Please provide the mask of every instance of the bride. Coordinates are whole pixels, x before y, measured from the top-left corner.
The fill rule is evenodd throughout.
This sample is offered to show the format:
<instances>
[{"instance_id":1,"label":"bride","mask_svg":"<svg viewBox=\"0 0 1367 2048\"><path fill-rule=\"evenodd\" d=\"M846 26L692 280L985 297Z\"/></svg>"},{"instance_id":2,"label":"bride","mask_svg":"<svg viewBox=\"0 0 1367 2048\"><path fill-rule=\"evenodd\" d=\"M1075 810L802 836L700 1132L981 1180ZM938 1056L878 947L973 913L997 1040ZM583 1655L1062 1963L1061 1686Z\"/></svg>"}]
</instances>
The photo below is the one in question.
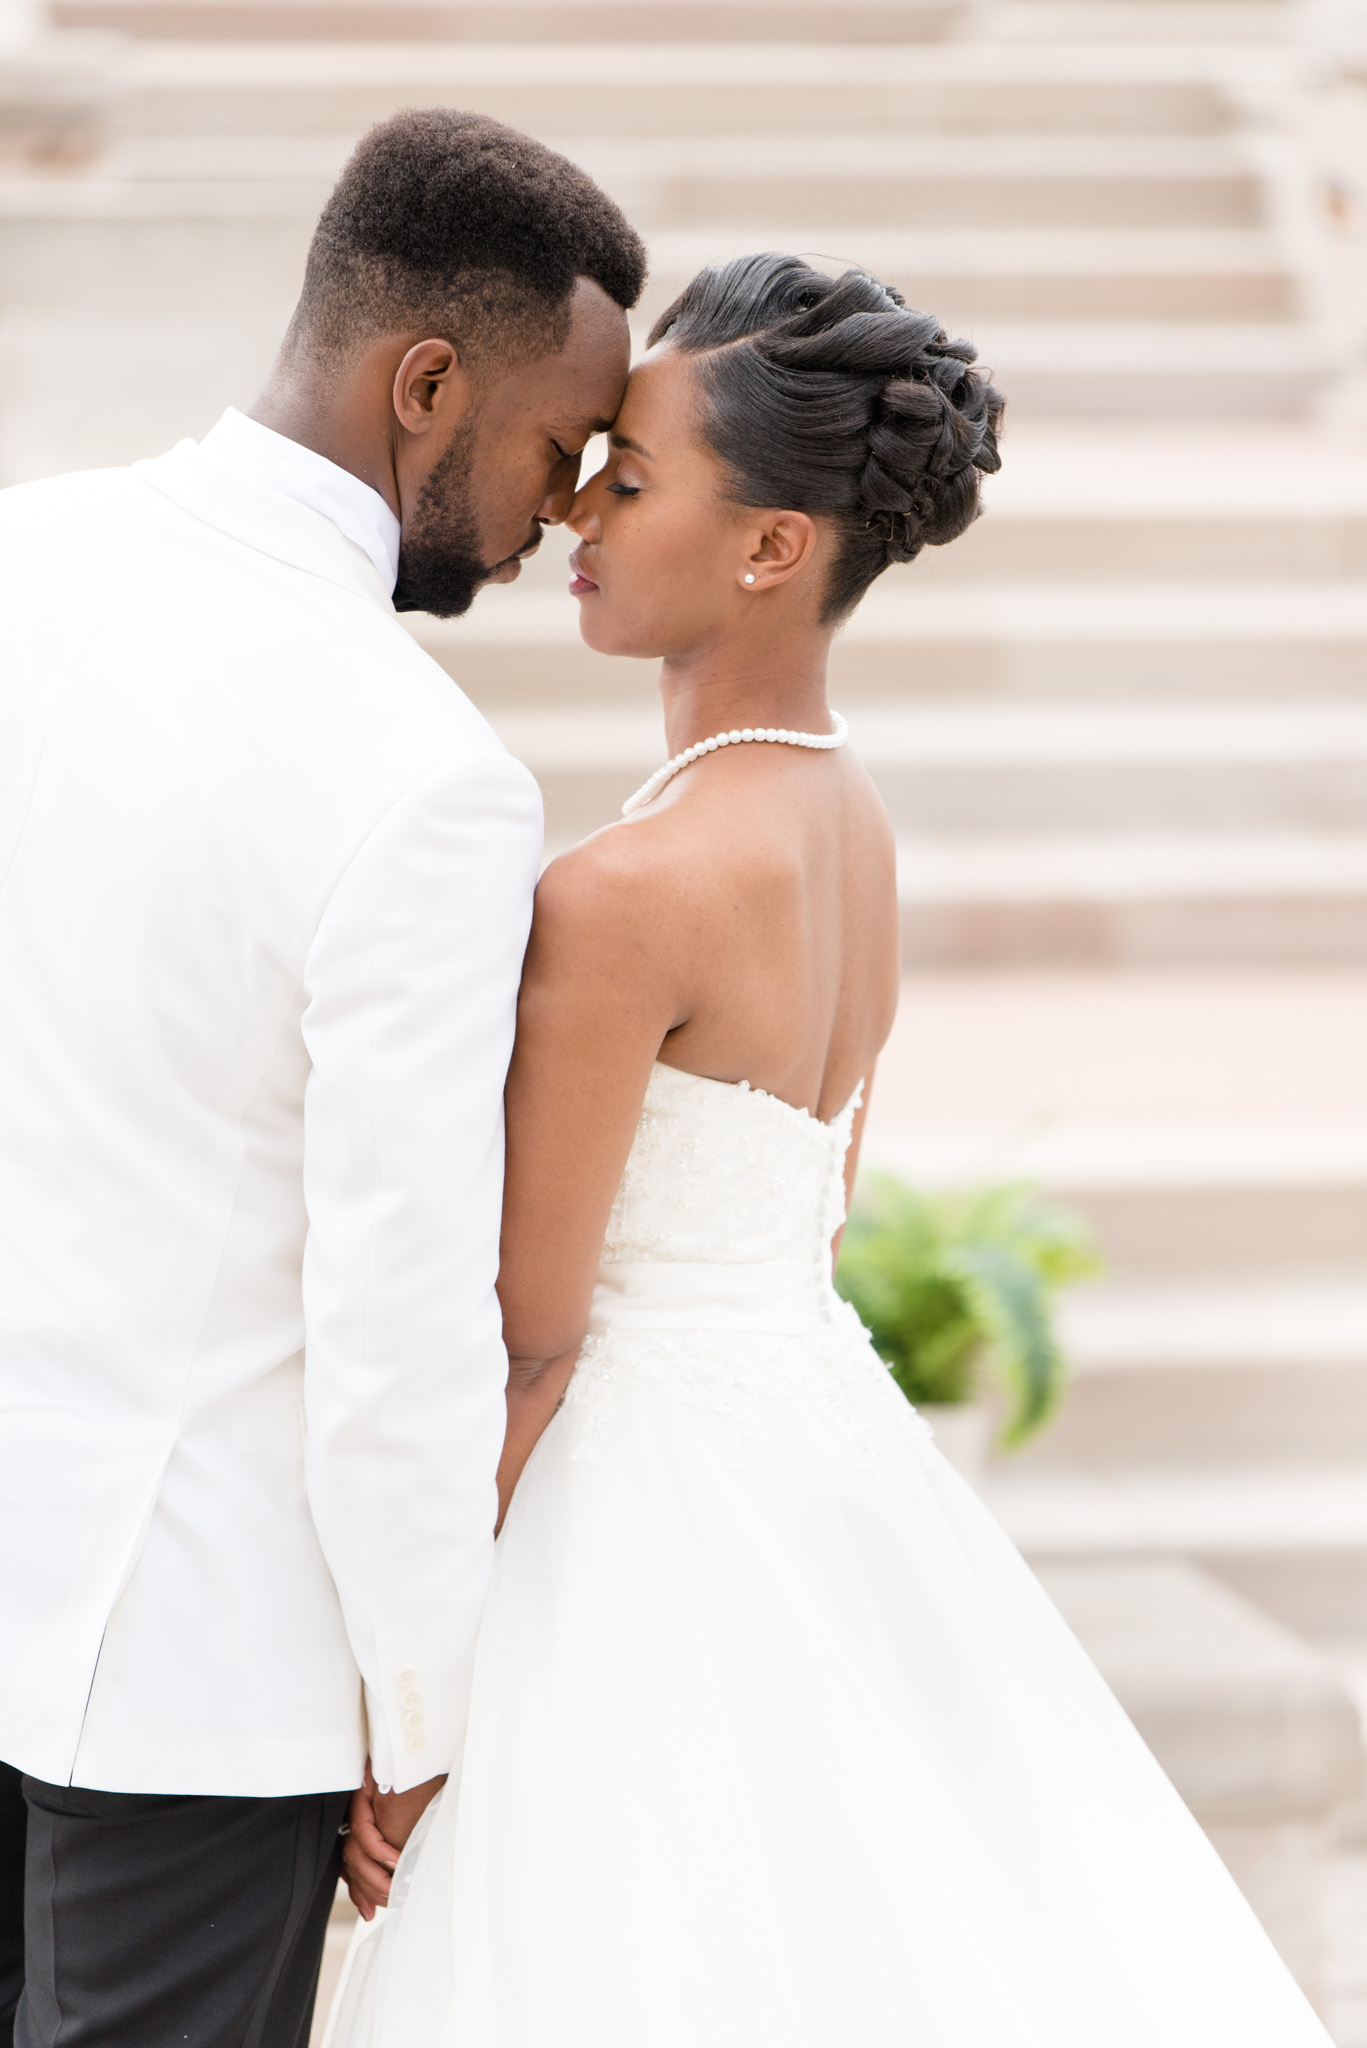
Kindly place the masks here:
<instances>
[{"instance_id":1,"label":"bride","mask_svg":"<svg viewBox=\"0 0 1367 2048\"><path fill-rule=\"evenodd\" d=\"M862 273L831 280L793 258L765 254L703 272L659 322L611 436L609 460L574 503L574 592L588 644L606 653L658 657L671 759L611 826L551 865L540 887L510 1084L502 1293L511 1366L498 1565L482 1632L463 1767L424 1815L390 1883L368 1787L354 1802L347 1875L366 1919L333 2014L331 2048L1265 2048L1326 2048L1327 2038L1213 1852L1009 1542L938 1452L830 1284L867 1091L897 996L897 916L891 828L825 697L831 637L881 570L962 533L976 515L980 472L996 470L1000 400L963 344Z\"/></svg>"}]
</instances>

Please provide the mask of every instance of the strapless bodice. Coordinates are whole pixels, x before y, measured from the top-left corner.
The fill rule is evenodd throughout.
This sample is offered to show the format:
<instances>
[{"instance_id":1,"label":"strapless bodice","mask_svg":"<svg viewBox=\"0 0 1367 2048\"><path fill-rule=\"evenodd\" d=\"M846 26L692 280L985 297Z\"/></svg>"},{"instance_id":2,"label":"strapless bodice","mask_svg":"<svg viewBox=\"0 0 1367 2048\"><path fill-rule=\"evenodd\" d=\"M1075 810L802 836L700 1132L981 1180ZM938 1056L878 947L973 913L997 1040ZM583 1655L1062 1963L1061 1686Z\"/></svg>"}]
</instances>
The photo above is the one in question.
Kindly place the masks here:
<instances>
[{"instance_id":1,"label":"strapless bodice","mask_svg":"<svg viewBox=\"0 0 1367 2048\"><path fill-rule=\"evenodd\" d=\"M740 1329L796 1332L835 1314L838 1304L831 1282L831 1241L844 1219L844 1164L859 1096L828 1124L762 1090L707 1079L656 1063L652 1070L642 1114L608 1226L591 1317L590 1331L638 1329Z\"/></svg>"}]
</instances>

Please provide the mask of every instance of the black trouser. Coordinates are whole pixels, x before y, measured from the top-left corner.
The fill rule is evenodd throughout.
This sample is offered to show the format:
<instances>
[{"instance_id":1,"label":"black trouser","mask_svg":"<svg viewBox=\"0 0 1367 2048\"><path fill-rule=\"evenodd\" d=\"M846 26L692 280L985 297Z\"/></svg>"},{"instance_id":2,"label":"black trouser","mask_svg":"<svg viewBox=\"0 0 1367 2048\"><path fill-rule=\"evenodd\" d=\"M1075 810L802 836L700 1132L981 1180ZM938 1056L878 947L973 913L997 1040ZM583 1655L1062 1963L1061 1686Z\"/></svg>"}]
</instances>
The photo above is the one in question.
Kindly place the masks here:
<instances>
[{"instance_id":1,"label":"black trouser","mask_svg":"<svg viewBox=\"0 0 1367 2048\"><path fill-rule=\"evenodd\" d=\"M0 1906L0 2048L11 2048L5 2029L12 2023L14 2048L76 2048L307 2048L326 1922L336 1887L348 1791L267 1799L108 1793L46 1784L3 1767L0 1777L0 1880L8 1879ZM25 1885L13 1882L23 1856Z\"/></svg>"},{"instance_id":2,"label":"black trouser","mask_svg":"<svg viewBox=\"0 0 1367 2048\"><path fill-rule=\"evenodd\" d=\"M27 1814L19 1772L0 1763L0 2048L12 2048L15 2013L23 1986L23 1907L26 1819Z\"/></svg>"}]
</instances>

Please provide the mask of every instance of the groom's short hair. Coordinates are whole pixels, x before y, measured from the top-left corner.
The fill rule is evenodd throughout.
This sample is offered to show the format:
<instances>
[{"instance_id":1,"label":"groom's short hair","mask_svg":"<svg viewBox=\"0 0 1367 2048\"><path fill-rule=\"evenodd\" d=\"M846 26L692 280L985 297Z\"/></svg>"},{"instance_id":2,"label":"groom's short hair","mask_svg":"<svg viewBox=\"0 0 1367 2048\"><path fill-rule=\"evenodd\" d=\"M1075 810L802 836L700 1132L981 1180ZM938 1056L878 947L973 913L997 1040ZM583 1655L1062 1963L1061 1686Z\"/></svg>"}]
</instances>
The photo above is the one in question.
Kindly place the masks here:
<instances>
[{"instance_id":1,"label":"groom's short hair","mask_svg":"<svg viewBox=\"0 0 1367 2048\"><path fill-rule=\"evenodd\" d=\"M487 116L451 108L410 109L371 129L352 154L319 220L309 252L303 290L291 327L291 343L335 364L384 333L404 332L451 339L472 362L528 359L558 349L568 334L570 296L579 277L589 278L626 310L635 305L646 277L645 247L616 204L571 160Z\"/></svg>"}]
</instances>

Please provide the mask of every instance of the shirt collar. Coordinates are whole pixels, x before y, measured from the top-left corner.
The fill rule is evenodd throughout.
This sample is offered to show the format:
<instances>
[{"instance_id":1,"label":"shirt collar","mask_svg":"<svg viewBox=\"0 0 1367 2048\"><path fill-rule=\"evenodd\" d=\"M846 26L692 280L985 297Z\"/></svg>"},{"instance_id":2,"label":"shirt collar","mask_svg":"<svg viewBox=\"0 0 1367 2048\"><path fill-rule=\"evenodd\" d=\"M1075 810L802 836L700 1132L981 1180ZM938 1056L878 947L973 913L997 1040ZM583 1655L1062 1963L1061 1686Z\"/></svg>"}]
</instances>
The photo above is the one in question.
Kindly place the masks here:
<instances>
[{"instance_id":1,"label":"shirt collar","mask_svg":"<svg viewBox=\"0 0 1367 2048\"><path fill-rule=\"evenodd\" d=\"M348 471L310 449L229 407L199 446L213 460L324 515L371 560L388 594L393 592L397 579L401 531L399 520L379 493Z\"/></svg>"}]
</instances>

